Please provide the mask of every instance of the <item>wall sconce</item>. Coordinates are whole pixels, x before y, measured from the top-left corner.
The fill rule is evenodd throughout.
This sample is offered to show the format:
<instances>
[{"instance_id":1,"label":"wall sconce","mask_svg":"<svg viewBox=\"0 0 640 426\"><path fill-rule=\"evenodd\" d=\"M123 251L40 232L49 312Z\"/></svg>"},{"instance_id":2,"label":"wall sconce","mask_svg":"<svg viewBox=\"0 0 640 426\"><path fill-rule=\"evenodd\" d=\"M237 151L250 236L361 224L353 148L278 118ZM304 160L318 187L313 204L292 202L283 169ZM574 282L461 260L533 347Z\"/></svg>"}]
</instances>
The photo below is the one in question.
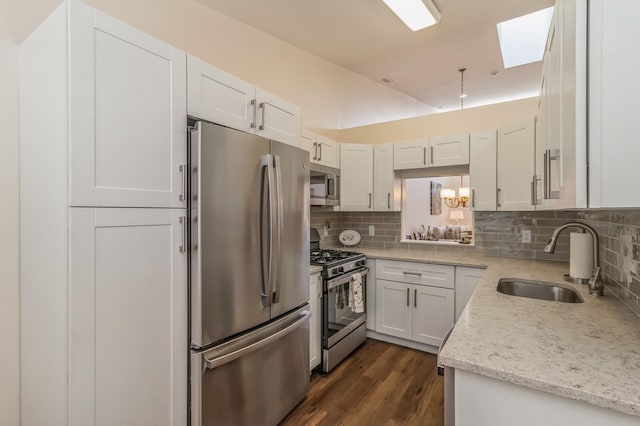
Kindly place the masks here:
<instances>
[{"instance_id":1,"label":"wall sconce","mask_svg":"<svg viewBox=\"0 0 640 426\"><path fill-rule=\"evenodd\" d=\"M441 197L449 208L468 207L469 205L470 188L466 187L460 187L458 191L458 195L457 197L455 189L445 188L441 190Z\"/></svg>"}]
</instances>

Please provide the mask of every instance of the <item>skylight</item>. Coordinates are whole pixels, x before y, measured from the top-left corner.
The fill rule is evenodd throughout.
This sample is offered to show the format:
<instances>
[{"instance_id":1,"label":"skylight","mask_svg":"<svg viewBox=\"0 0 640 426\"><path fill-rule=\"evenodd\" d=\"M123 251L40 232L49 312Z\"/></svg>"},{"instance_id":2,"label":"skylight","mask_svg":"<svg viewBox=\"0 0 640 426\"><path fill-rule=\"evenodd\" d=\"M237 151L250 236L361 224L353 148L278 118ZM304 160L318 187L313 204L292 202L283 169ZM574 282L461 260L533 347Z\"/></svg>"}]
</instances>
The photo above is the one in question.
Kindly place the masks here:
<instances>
[{"instance_id":1,"label":"skylight","mask_svg":"<svg viewBox=\"0 0 640 426\"><path fill-rule=\"evenodd\" d=\"M504 67L509 68L542 60L548 33L553 13L553 6L545 9L496 24L503 59Z\"/></svg>"}]
</instances>

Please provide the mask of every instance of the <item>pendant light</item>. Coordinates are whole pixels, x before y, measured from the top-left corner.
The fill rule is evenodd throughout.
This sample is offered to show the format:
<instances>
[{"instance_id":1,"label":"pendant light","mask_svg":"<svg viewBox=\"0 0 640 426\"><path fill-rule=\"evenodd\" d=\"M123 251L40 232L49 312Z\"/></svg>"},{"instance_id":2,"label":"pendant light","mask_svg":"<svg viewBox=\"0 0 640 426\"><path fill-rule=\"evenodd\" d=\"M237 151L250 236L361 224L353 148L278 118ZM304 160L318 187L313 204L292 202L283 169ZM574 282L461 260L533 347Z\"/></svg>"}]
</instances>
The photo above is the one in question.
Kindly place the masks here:
<instances>
[{"instance_id":1,"label":"pendant light","mask_svg":"<svg viewBox=\"0 0 640 426\"><path fill-rule=\"evenodd\" d=\"M467 96L464 91L464 73L466 70L466 68L461 68L457 71L459 71L461 76L460 96L460 100L461 110L465 109L464 108L464 100Z\"/></svg>"}]
</instances>

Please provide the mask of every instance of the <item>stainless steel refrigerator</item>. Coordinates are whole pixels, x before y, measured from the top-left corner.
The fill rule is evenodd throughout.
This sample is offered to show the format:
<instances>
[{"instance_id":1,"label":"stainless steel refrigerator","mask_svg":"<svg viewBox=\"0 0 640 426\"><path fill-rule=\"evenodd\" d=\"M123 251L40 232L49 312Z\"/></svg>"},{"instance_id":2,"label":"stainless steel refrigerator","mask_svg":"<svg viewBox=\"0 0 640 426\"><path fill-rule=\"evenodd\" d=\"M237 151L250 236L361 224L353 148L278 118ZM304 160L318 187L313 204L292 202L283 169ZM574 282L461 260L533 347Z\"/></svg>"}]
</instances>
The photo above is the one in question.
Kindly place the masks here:
<instances>
[{"instance_id":1,"label":"stainless steel refrigerator","mask_svg":"<svg viewBox=\"0 0 640 426\"><path fill-rule=\"evenodd\" d=\"M303 399L309 387L309 156L307 151L250 134L198 120L190 130L190 241L191 253L190 286L191 354L190 377L190 425L275 425Z\"/></svg>"}]
</instances>

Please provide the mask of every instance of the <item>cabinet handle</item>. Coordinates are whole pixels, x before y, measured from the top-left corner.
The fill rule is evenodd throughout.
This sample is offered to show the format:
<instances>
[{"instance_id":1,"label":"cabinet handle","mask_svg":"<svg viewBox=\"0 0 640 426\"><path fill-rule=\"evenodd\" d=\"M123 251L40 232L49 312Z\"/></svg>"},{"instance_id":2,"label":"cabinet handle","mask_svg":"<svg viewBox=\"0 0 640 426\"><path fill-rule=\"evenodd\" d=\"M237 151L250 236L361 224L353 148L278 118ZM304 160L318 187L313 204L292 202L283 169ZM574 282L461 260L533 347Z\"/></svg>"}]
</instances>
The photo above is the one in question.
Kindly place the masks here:
<instances>
[{"instance_id":1,"label":"cabinet handle","mask_svg":"<svg viewBox=\"0 0 640 426\"><path fill-rule=\"evenodd\" d=\"M183 164L179 166L179 171L181 172L182 180L182 193L178 195L179 201L186 201L187 189L187 164Z\"/></svg>"},{"instance_id":2,"label":"cabinet handle","mask_svg":"<svg viewBox=\"0 0 640 426\"><path fill-rule=\"evenodd\" d=\"M472 192L471 196L472 194L471 202L472 208L475 209L475 189L470 190L472 191Z\"/></svg>"},{"instance_id":3,"label":"cabinet handle","mask_svg":"<svg viewBox=\"0 0 640 426\"><path fill-rule=\"evenodd\" d=\"M406 275L410 275L414 276L421 277L421 272L417 272L403 271L403 274Z\"/></svg>"},{"instance_id":4,"label":"cabinet handle","mask_svg":"<svg viewBox=\"0 0 640 426\"><path fill-rule=\"evenodd\" d=\"M179 252L184 253L186 252L187 248L187 229L186 216L183 216L179 218L179 223L181 224L182 230L182 239L181 244L179 247Z\"/></svg>"},{"instance_id":5,"label":"cabinet handle","mask_svg":"<svg viewBox=\"0 0 640 426\"><path fill-rule=\"evenodd\" d=\"M322 144L320 143L318 143L319 153L317 161L318 159L318 161L322 161Z\"/></svg>"},{"instance_id":6,"label":"cabinet handle","mask_svg":"<svg viewBox=\"0 0 640 426\"><path fill-rule=\"evenodd\" d=\"M500 200L501 188L497 188L496 191L496 204L499 209L501 206Z\"/></svg>"},{"instance_id":7,"label":"cabinet handle","mask_svg":"<svg viewBox=\"0 0 640 426\"><path fill-rule=\"evenodd\" d=\"M426 165L427 163L427 149L425 146L423 149L423 164Z\"/></svg>"},{"instance_id":8,"label":"cabinet handle","mask_svg":"<svg viewBox=\"0 0 640 426\"><path fill-rule=\"evenodd\" d=\"M433 165L434 163L434 149L432 145L430 148L430 164Z\"/></svg>"},{"instance_id":9,"label":"cabinet handle","mask_svg":"<svg viewBox=\"0 0 640 426\"><path fill-rule=\"evenodd\" d=\"M406 302L407 306L410 306L410 290L411 289L407 288L406 295Z\"/></svg>"},{"instance_id":10,"label":"cabinet handle","mask_svg":"<svg viewBox=\"0 0 640 426\"><path fill-rule=\"evenodd\" d=\"M390 193L388 193L388 209L391 209L390 200Z\"/></svg>"},{"instance_id":11,"label":"cabinet handle","mask_svg":"<svg viewBox=\"0 0 640 426\"><path fill-rule=\"evenodd\" d=\"M549 150L545 150L543 158L543 166L544 164L543 171L543 195L544 199L549 199L550 185L549 173L550 163L549 154Z\"/></svg>"},{"instance_id":12,"label":"cabinet handle","mask_svg":"<svg viewBox=\"0 0 640 426\"><path fill-rule=\"evenodd\" d=\"M318 150L318 143L316 142L315 141L313 145L314 149L314 155L313 160L317 160L318 158L318 154L317 156Z\"/></svg>"},{"instance_id":13,"label":"cabinet handle","mask_svg":"<svg viewBox=\"0 0 640 426\"><path fill-rule=\"evenodd\" d=\"M369 209L373 208L372 207L372 193L369 193Z\"/></svg>"},{"instance_id":14,"label":"cabinet handle","mask_svg":"<svg viewBox=\"0 0 640 426\"><path fill-rule=\"evenodd\" d=\"M560 153L559 149L550 150L550 149L545 151L544 164L544 187L545 191L544 198L547 199L559 199L560 197L559 191L552 191L551 176L551 160L560 160Z\"/></svg>"},{"instance_id":15,"label":"cabinet handle","mask_svg":"<svg viewBox=\"0 0 640 426\"><path fill-rule=\"evenodd\" d=\"M261 102L259 105L260 110L261 108L261 123L259 127L257 128L260 130L264 130L265 128L265 102Z\"/></svg>"},{"instance_id":16,"label":"cabinet handle","mask_svg":"<svg viewBox=\"0 0 640 426\"><path fill-rule=\"evenodd\" d=\"M253 120L250 125L251 128L255 128L256 126L257 107L256 106L256 99L252 99L250 103L253 107Z\"/></svg>"},{"instance_id":17,"label":"cabinet handle","mask_svg":"<svg viewBox=\"0 0 640 426\"><path fill-rule=\"evenodd\" d=\"M414 307L417 308L417 289L414 289Z\"/></svg>"},{"instance_id":18,"label":"cabinet handle","mask_svg":"<svg viewBox=\"0 0 640 426\"><path fill-rule=\"evenodd\" d=\"M536 186L536 175L533 175L533 177L531 183L531 203L533 206L537 205Z\"/></svg>"}]
</instances>

